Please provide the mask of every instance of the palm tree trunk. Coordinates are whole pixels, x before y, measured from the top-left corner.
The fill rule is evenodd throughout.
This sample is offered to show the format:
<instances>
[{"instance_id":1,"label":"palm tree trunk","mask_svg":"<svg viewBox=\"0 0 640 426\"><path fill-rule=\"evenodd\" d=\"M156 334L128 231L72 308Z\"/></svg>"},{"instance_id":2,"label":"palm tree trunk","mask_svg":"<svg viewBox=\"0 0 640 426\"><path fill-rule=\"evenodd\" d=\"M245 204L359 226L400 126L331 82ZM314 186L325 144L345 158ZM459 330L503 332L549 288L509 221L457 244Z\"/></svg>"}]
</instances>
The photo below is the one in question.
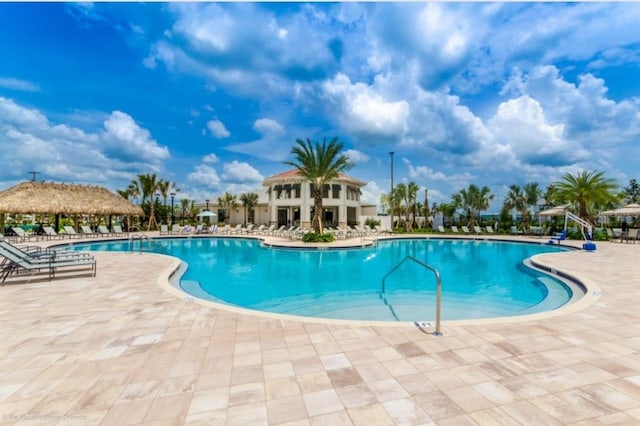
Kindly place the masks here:
<instances>
[{"instance_id":1,"label":"palm tree trunk","mask_svg":"<svg viewBox=\"0 0 640 426\"><path fill-rule=\"evenodd\" d=\"M318 191L317 188L314 192L314 215L312 223L312 227L317 233L322 234L323 229L322 228L322 212L323 206L322 199L323 201L322 194L322 190Z\"/></svg>"}]
</instances>

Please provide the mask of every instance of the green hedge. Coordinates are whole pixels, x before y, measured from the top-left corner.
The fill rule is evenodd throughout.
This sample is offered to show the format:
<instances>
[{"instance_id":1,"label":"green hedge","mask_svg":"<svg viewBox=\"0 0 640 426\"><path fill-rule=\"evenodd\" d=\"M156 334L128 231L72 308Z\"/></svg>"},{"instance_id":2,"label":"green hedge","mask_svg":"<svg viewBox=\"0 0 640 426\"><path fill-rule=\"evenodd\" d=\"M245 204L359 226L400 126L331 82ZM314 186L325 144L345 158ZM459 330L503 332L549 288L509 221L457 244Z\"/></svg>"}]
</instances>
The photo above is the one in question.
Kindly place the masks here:
<instances>
[{"instance_id":1,"label":"green hedge","mask_svg":"<svg viewBox=\"0 0 640 426\"><path fill-rule=\"evenodd\" d=\"M321 234L313 232L305 233L302 239L303 242L326 242L326 243L334 241L334 237L333 234L327 233Z\"/></svg>"}]
</instances>

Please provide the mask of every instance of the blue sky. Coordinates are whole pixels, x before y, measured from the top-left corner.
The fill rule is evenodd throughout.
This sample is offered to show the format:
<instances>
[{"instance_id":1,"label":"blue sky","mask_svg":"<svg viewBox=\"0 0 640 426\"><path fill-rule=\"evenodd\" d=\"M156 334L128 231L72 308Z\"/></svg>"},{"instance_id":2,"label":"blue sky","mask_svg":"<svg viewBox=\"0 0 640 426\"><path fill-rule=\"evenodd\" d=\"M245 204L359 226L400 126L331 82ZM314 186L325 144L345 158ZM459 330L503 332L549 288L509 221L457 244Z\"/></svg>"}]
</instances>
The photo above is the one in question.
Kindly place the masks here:
<instances>
[{"instance_id":1,"label":"blue sky","mask_svg":"<svg viewBox=\"0 0 640 426\"><path fill-rule=\"evenodd\" d=\"M564 175L586 169L603 171L624 186L639 174L640 142L640 3L83 3L0 3L0 189L28 179L32 170L40 172L38 180L98 184L114 190L125 187L139 173L154 173L178 184L179 198L214 199L226 191L238 194L259 188L264 178L289 168L284 165L297 138L340 137L356 165L348 174L368 183L363 192L366 200L375 204L390 185L390 151L394 151L394 183L412 181L429 190L429 202L449 201L452 194L472 183L489 186L500 203L509 185L537 181L544 187Z\"/></svg>"}]
</instances>

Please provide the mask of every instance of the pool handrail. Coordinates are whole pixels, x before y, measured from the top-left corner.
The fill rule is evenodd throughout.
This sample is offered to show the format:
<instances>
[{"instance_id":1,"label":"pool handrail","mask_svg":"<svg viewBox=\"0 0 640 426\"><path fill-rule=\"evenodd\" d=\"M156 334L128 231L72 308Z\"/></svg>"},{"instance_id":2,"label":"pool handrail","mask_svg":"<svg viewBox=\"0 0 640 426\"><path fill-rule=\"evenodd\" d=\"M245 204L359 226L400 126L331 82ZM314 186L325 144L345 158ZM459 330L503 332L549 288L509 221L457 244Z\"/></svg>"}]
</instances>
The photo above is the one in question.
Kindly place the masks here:
<instances>
[{"instance_id":1,"label":"pool handrail","mask_svg":"<svg viewBox=\"0 0 640 426\"><path fill-rule=\"evenodd\" d=\"M436 280L436 329L432 334L436 336L442 336L441 327L440 328L441 322L441 277L439 271L433 267L426 263L410 255L408 255L399 262L383 277L382 282L381 294L385 292L385 282L386 278L394 272L407 260L411 260L426 268L430 270L435 274Z\"/></svg>"}]
</instances>

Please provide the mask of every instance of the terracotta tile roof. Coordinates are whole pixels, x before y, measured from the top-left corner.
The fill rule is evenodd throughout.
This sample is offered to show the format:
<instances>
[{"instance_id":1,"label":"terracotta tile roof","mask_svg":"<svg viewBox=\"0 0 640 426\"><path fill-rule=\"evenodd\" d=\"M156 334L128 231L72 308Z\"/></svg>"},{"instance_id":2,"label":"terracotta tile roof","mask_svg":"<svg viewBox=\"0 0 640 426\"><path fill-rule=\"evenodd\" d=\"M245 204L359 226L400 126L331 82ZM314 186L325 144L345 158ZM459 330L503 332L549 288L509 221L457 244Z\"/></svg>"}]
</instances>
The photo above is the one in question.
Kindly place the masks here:
<instances>
[{"instance_id":1,"label":"terracotta tile roof","mask_svg":"<svg viewBox=\"0 0 640 426\"><path fill-rule=\"evenodd\" d=\"M267 186L275 182L280 181L293 180L297 180L302 178L299 173L298 169L293 169L284 172L267 177L262 184ZM341 180L348 181L356 185L365 186L366 182L361 181L357 179L344 174L340 173L337 180Z\"/></svg>"}]
</instances>

